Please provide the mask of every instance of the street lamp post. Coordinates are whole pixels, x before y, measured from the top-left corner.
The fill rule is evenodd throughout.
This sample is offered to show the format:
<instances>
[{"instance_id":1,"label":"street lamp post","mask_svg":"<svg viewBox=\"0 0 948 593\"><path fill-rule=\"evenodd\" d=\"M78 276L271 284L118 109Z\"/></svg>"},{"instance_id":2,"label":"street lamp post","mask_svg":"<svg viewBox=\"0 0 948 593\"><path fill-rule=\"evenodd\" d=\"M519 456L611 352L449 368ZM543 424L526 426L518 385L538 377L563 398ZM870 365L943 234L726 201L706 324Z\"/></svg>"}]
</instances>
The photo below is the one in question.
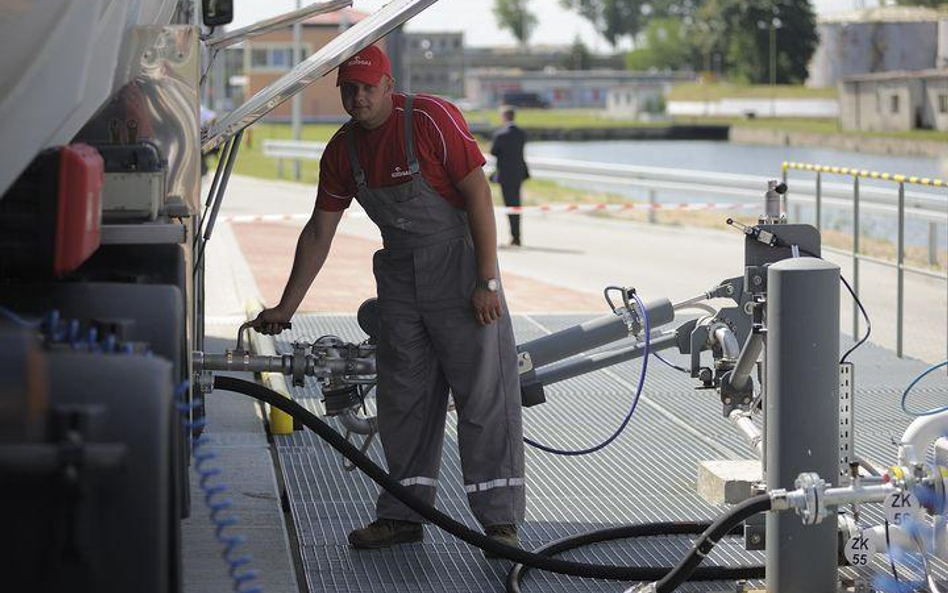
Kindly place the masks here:
<instances>
[{"instance_id":1,"label":"street lamp post","mask_svg":"<svg viewBox=\"0 0 948 593\"><path fill-rule=\"evenodd\" d=\"M292 135L293 139L298 141L301 139L302 93L297 93L292 97L291 110L291 121ZM302 24L298 21L293 24L293 43L291 64L291 68L295 66L302 61L302 45L301 40L302 34ZM298 159L293 159L293 179L300 182L301 176L301 161ZM296 0L296 8L298 11L301 7L301 0Z\"/></svg>"},{"instance_id":2,"label":"street lamp post","mask_svg":"<svg viewBox=\"0 0 948 593\"><path fill-rule=\"evenodd\" d=\"M758 29L769 28L769 75L771 91L771 117L776 117L776 93L777 63L776 30L782 28L782 23L777 14L779 14L779 9L774 5L773 10L774 15L768 22L762 21L758 21Z\"/></svg>"}]
</instances>

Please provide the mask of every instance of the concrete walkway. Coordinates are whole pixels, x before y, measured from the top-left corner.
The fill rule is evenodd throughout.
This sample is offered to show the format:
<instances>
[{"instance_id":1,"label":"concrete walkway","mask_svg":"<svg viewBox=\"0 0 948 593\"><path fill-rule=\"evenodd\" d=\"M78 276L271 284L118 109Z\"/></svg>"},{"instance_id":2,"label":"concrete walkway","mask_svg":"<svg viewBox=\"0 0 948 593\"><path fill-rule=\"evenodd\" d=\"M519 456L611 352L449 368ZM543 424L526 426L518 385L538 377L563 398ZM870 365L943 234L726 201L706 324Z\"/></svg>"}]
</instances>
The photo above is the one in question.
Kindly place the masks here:
<instances>
[{"instance_id":1,"label":"concrete walkway","mask_svg":"<svg viewBox=\"0 0 948 593\"><path fill-rule=\"evenodd\" d=\"M244 535L247 541L239 548L235 557L246 554L254 559L247 567L259 572L258 585L268 593L297 593L299 589L290 537L281 506L279 476L265 430L261 408L252 400L242 395L217 391L207 396L207 433L216 456L211 463L222 470L216 480L229 486L228 494L233 500L233 514L239 518L238 525L227 533ZM246 300L257 296L256 284L228 225L221 225L215 232L207 251L207 303L206 352L220 352L234 347L237 328L244 320ZM231 591L233 582L221 557L222 547L216 538L193 467L191 473L192 514L183 524L183 554L185 593L206 593L212 591Z\"/></svg>"}]
</instances>

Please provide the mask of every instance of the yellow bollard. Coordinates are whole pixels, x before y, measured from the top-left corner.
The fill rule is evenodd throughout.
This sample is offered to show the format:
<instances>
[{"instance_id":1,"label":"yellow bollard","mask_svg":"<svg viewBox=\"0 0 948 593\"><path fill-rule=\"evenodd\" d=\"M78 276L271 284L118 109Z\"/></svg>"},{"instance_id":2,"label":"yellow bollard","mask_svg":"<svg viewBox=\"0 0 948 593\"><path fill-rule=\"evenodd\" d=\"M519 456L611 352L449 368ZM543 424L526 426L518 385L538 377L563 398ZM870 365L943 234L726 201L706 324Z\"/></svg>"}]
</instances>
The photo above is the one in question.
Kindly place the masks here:
<instances>
[{"instance_id":1,"label":"yellow bollard","mask_svg":"<svg viewBox=\"0 0 948 593\"><path fill-rule=\"evenodd\" d=\"M269 407L269 423L271 433L275 435L288 435L293 433L293 417L275 408ZM272 337L263 335L251 330L250 335L251 350L258 355L276 356L276 352ZM265 386L291 400L292 396L287 386L284 376L279 373L267 372L261 374L261 381ZM262 303L250 299L246 306L248 319L254 319L263 308Z\"/></svg>"}]
</instances>

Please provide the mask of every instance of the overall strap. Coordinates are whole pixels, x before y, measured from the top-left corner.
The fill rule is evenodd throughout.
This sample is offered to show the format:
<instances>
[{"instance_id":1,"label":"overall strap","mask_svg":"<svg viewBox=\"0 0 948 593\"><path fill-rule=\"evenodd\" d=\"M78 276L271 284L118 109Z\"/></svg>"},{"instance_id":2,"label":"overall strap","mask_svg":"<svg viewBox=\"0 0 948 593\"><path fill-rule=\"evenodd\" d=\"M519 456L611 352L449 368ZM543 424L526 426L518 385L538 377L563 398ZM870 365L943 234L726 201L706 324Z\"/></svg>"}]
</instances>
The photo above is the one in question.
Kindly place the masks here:
<instances>
[{"instance_id":1,"label":"overall strap","mask_svg":"<svg viewBox=\"0 0 948 593\"><path fill-rule=\"evenodd\" d=\"M346 136L349 159L351 168L358 188L361 189L365 187L366 183L365 174L359 163L356 149L355 134L355 127L351 119L346 125Z\"/></svg>"},{"instance_id":2,"label":"overall strap","mask_svg":"<svg viewBox=\"0 0 948 593\"><path fill-rule=\"evenodd\" d=\"M404 133L406 145L405 148L410 173L414 176L420 172L420 167L414 151L413 127L412 120L414 95L406 95L404 109Z\"/></svg>"}]
</instances>

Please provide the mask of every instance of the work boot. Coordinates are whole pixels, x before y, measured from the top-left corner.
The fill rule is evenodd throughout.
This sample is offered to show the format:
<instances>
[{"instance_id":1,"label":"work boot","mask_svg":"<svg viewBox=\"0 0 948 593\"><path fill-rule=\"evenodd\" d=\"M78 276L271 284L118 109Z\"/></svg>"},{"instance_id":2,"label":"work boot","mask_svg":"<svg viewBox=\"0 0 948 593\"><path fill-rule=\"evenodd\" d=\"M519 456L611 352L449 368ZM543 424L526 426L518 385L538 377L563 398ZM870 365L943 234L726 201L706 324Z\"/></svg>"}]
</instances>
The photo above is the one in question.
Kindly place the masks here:
<instances>
[{"instance_id":1,"label":"work boot","mask_svg":"<svg viewBox=\"0 0 948 593\"><path fill-rule=\"evenodd\" d=\"M485 527L485 534L491 539L499 543L505 544L517 548L521 547L517 531L517 526L513 524L499 524ZM499 556L490 552L485 550L484 553L485 558L498 558Z\"/></svg>"},{"instance_id":2,"label":"work boot","mask_svg":"<svg viewBox=\"0 0 948 593\"><path fill-rule=\"evenodd\" d=\"M398 520L379 518L365 527L351 531L348 536L349 545L357 549L381 549L404 543L421 542L424 537L423 526L419 523Z\"/></svg>"}]
</instances>

